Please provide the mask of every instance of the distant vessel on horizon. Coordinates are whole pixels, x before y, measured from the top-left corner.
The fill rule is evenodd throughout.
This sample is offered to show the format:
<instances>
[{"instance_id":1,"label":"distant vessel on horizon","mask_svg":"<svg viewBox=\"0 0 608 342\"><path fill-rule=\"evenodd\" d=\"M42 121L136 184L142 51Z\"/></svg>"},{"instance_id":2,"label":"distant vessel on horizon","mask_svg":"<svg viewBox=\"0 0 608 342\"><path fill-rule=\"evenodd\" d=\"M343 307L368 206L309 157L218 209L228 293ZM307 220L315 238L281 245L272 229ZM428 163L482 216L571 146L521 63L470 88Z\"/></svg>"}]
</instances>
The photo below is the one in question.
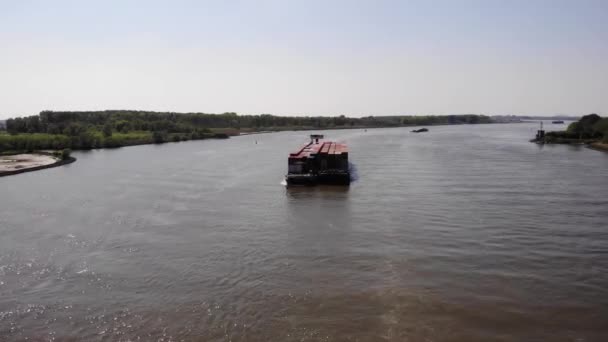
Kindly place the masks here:
<instances>
[{"instance_id":1,"label":"distant vessel on horizon","mask_svg":"<svg viewBox=\"0 0 608 342\"><path fill-rule=\"evenodd\" d=\"M564 121L562 120L555 120L551 122L554 124L564 124Z\"/></svg>"}]
</instances>

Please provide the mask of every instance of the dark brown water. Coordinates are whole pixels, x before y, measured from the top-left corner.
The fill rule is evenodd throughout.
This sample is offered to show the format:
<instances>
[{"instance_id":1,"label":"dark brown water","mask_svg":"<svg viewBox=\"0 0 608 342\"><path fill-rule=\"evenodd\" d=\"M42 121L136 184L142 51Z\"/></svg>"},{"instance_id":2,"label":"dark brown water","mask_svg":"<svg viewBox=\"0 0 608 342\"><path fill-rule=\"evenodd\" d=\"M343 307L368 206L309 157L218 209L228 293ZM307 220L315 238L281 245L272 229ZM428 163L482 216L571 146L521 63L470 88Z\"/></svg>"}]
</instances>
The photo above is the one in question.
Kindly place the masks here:
<instances>
[{"instance_id":1,"label":"dark brown water","mask_svg":"<svg viewBox=\"0 0 608 342\"><path fill-rule=\"evenodd\" d=\"M0 179L0 340L113 341L117 340L282 341L608 341L608 154L572 146L537 146L526 141L534 135L536 124L431 127L430 133L414 134L407 129L328 131L326 136L348 143L359 179L348 188L285 189L280 183L286 170L286 154L306 141L306 132L290 132L234 138L226 141L201 141L75 153L79 161L67 166Z\"/></svg>"}]
</instances>

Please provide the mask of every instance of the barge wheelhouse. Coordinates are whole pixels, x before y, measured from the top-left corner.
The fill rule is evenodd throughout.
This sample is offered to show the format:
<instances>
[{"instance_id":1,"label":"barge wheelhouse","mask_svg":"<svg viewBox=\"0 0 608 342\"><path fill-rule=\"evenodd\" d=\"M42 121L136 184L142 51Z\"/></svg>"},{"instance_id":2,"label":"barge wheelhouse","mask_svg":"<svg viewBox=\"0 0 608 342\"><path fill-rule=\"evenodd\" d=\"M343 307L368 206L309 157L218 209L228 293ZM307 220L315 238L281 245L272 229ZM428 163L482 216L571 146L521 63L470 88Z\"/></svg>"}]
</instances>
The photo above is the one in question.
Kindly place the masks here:
<instances>
[{"instance_id":1,"label":"barge wheelhouse","mask_svg":"<svg viewBox=\"0 0 608 342\"><path fill-rule=\"evenodd\" d=\"M288 160L288 173L286 176L286 181L288 185L302 185L331 184L346 185L350 184L350 176L348 158L348 150L347 145L329 141L322 141L324 135L311 135L311 141L299 150L290 154Z\"/></svg>"}]
</instances>

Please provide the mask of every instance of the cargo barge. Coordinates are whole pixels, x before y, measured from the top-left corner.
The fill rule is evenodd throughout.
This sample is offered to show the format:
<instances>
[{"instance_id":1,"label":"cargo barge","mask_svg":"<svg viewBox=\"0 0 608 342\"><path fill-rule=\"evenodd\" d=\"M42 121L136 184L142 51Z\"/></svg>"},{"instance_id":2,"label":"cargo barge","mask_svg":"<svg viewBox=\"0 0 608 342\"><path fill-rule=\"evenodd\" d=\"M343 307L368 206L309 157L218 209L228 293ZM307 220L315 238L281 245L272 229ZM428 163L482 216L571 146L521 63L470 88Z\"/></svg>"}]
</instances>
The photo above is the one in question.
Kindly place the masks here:
<instances>
[{"instance_id":1,"label":"cargo barge","mask_svg":"<svg viewBox=\"0 0 608 342\"><path fill-rule=\"evenodd\" d=\"M320 141L325 137L322 135L310 135L311 141L299 150L289 154L288 161L288 173L285 178L287 185L306 185L325 184L346 185L350 185L350 175L348 159L348 150L346 145L328 141Z\"/></svg>"}]
</instances>

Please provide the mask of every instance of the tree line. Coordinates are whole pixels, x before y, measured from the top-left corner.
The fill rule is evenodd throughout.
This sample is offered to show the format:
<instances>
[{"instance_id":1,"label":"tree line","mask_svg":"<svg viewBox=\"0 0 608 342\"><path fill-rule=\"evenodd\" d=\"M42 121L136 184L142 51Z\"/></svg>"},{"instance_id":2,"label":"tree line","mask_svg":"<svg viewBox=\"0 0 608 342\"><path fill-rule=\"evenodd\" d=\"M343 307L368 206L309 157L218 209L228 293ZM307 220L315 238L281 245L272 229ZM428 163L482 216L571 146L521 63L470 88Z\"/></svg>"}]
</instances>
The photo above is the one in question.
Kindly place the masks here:
<instances>
[{"instance_id":1,"label":"tree line","mask_svg":"<svg viewBox=\"0 0 608 342\"><path fill-rule=\"evenodd\" d=\"M94 128L98 130L102 130L125 133L133 131L166 131L170 133L183 133L212 128L255 129L288 128L302 128L369 127L390 127L419 125L488 123L492 121L489 116L471 114L461 115L433 116L370 116L359 118L350 118L343 115L330 117L317 116L289 117L266 114L258 115L238 115L234 113L213 114L199 113L185 113L114 110L105 111L44 111L37 115L20 118L8 119L6 123L6 128L9 133L41 133L73 135L84 128Z\"/></svg>"},{"instance_id":2,"label":"tree line","mask_svg":"<svg viewBox=\"0 0 608 342\"><path fill-rule=\"evenodd\" d=\"M582 117L579 121L574 122L569 125L565 131L555 131L546 133L547 141L554 141L558 139L566 139L573 140L571 139L586 140L600 140L608 144L608 118L603 118L594 113Z\"/></svg>"},{"instance_id":3,"label":"tree line","mask_svg":"<svg viewBox=\"0 0 608 342\"><path fill-rule=\"evenodd\" d=\"M8 119L5 124L8 135L0 135L0 151L13 150L57 149L69 148L74 149L85 149L105 147L116 147L128 145L211 138L226 138L228 133L233 134L251 131L346 128L369 127L391 127L423 125L491 123L490 117L482 115L410 116L370 116L359 118L351 118L343 115L330 117L312 116L291 117L266 114L258 115L238 115L232 112L220 114L160 112L124 110L107 110L105 111L44 111L37 115Z\"/></svg>"}]
</instances>

